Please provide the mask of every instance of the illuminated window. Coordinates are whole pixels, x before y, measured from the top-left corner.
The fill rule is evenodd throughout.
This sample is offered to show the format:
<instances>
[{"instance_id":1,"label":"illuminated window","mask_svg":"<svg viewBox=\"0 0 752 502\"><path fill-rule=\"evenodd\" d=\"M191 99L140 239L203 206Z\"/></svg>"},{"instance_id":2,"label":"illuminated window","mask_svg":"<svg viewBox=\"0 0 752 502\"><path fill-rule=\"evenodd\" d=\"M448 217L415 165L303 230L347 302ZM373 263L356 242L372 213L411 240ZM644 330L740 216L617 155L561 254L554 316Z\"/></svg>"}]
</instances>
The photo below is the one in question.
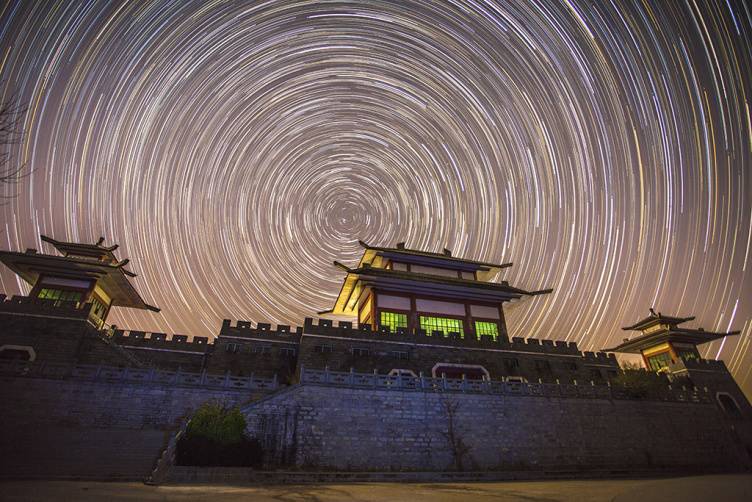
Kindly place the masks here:
<instances>
[{"instance_id":1,"label":"illuminated window","mask_svg":"<svg viewBox=\"0 0 752 502\"><path fill-rule=\"evenodd\" d=\"M659 354L648 357L647 360L649 368L654 371L658 371L663 368L667 368L671 362L670 356L668 352L664 352Z\"/></svg>"},{"instance_id":2,"label":"illuminated window","mask_svg":"<svg viewBox=\"0 0 752 502\"><path fill-rule=\"evenodd\" d=\"M497 340L499 334L498 331L498 325L496 322L476 321L475 326L476 335L479 337L482 335L490 335L493 340Z\"/></svg>"},{"instance_id":3,"label":"illuminated window","mask_svg":"<svg viewBox=\"0 0 752 502\"><path fill-rule=\"evenodd\" d=\"M47 299L59 301L65 301L80 302L82 298L82 293L74 291L63 290L47 288L43 288L39 291L38 298Z\"/></svg>"},{"instance_id":4,"label":"illuminated window","mask_svg":"<svg viewBox=\"0 0 752 502\"><path fill-rule=\"evenodd\" d=\"M388 326L391 332L395 332L397 328L407 328L407 315L399 313L384 311L380 312L380 326Z\"/></svg>"},{"instance_id":5,"label":"illuminated window","mask_svg":"<svg viewBox=\"0 0 752 502\"><path fill-rule=\"evenodd\" d=\"M700 359L699 355L696 350L692 349L688 349L681 348L683 349L677 349L677 354L682 360L687 361L696 361Z\"/></svg>"},{"instance_id":6,"label":"illuminated window","mask_svg":"<svg viewBox=\"0 0 752 502\"><path fill-rule=\"evenodd\" d=\"M94 315L98 319L103 320L108 307L98 298L92 297L91 304L92 302L92 307L91 314Z\"/></svg>"},{"instance_id":7,"label":"illuminated window","mask_svg":"<svg viewBox=\"0 0 752 502\"><path fill-rule=\"evenodd\" d=\"M459 333L461 337L465 338L462 319L444 318L440 317L420 316L420 325L421 329L425 330L428 335L430 335L435 331L440 331L446 334L453 332Z\"/></svg>"}]
</instances>

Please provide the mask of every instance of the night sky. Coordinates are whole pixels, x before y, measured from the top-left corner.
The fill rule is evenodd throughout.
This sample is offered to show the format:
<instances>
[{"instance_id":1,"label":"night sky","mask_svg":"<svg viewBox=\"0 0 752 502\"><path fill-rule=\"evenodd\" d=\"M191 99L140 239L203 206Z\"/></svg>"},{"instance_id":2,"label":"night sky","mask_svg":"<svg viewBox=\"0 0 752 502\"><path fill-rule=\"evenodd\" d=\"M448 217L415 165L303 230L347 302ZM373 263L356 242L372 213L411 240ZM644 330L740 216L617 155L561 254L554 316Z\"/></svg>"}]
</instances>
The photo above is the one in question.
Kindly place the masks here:
<instances>
[{"instance_id":1,"label":"night sky","mask_svg":"<svg viewBox=\"0 0 752 502\"><path fill-rule=\"evenodd\" d=\"M39 241L40 232L61 240L93 242L100 236L120 244L119 258L130 258L136 284L146 301L162 308L161 314L121 309L109 319L120 327L203 336L216 334L223 318L292 324L332 306L344 275L331 261L355 264L362 251L356 241L437 251L447 246L457 255L492 262L515 262L500 278L525 289L556 288L553 294L518 302L507 308L510 335L576 341L584 351L614 346L628 334L619 329L647 315L649 306L665 314L696 315L695 325L711 330L743 330L741 335L705 345L703 356L723 359L749 394L752 390L752 338L751 183L752 10L737 1L446 1L107 1L36 1L0 2L0 98L14 96L28 107L20 122L23 141L7 148L13 164L26 163L26 179L0 188L8 198L1 208L0 248L50 250ZM7 268L2 268L0 290L10 294L29 291Z\"/></svg>"}]
</instances>

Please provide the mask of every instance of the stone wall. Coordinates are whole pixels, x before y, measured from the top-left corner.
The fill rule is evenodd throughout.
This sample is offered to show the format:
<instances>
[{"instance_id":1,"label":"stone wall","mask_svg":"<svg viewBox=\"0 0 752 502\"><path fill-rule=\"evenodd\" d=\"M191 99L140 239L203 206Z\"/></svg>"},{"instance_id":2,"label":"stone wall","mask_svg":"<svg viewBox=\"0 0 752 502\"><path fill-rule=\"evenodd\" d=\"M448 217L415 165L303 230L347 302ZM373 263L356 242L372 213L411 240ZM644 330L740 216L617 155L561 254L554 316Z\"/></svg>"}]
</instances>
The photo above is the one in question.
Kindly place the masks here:
<instances>
[{"instance_id":1,"label":"stone wall","mask_svg":"<svg viewBox=\"0 0 752 502\"><path fill-rule=\"evenodd\" d=\"M267 462L271 465L290 465L309 469L422 471L463 470L633 469L737 470L751 465L752 445L748 443L750 420L725 417L715 404L578 398L365 389L313 384L302 384L243 408L250 434L260 439L268 451Z\"/></svg>"},{"instance_id":2,"label":"stone wall","mask_svg":"<svg viewBox=\"0 0 752 502\"><path fill-rule=\"evenodd\" d=\"M206 357L212 346L206 337L194 337L190 339L185 335L168 335L164 333L147 333L142 331L115 329L112 333L111 341L140 361L143 366L147 367L171 370L200 371L205 368Z\"/></svg>"},{"instance_id":3,"label":"stone wall","mask_svg":"<svg viewBox=\"0 0 752 502\"><path fill-rule=\"evenodd\" d=\"M395 337L369 333L365 336L354 330L358 336L316 335L303 334L300 344L299 366L321 369L327 367L336 371L349 371L351 367L357 372L371 372L375 370L384 375L395 369L409 370L417 374L432 376L437 364L479 365L489 372L488 377L495 380L511 376L523 377L530 381L560 382L604 382L616 375L618 365L614 357L599 356L589 353L567 354L525 351L519 347L500 343L493 347L442 346L433 340L429 344L414 336Z\"/></svg>"},{"instance_id":4,"label":"stone wall","mask_svg":"<svg viewBox=\"0 0 752 502\"><path fill-rule=\"evenodd\" d=\"M0 401L2 405L2 425L0 433L0 477L70 477L128 479L144 479L151 472L169 437L198 406L207 401L216 400L233 406L250 402L269 390L264 391L245 389L238 390L163 383L143 383L122 381L89 381L82 379L57 379L0 375Z\"/></svg>"}]
</instances>

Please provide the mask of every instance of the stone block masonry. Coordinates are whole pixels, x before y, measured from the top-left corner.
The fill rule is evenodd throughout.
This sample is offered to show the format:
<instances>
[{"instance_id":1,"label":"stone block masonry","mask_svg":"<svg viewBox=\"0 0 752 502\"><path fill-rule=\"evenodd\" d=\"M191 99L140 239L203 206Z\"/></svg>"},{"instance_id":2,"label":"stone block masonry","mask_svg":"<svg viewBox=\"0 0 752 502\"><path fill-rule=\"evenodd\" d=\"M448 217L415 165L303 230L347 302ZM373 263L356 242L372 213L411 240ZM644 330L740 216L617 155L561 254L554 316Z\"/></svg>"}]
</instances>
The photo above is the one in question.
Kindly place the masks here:
<instances>
[{"instance_id":1,"label":"stone block masonry","mask_svg":"<svg viewBox=\"0 0 752 502\"><path fill-rule=\"evenodd\" d=\"M78 378L59 379L6 375L0 377L0 399L3 405L0 439L0 476L5 478L24 477L77 477L103 479L145 479L151 472L169 437L192 412L204 402L215 400L231 405L241 405L257 398L270 390L222 388L154 382L132 382L120 377L115 381L104 379L100 381Z\"/></svg>"},{"instance_id":2,"label":"stone block masonry","mask_svg":"<svg viewBox=\"0 0 752 502\"><path fill-rule=\"evenodd\" d=\"M260 439L268 452L267 463L315 470L372 471L521 470L571 469L580 471L609 469L628 470L739 470L750 466L750 445L740 438L749 438L750 421L726 417L715 404L479 394L366 389L315 384L303 384L244 407L250 434Z\"/></svg>"}]
</instances>

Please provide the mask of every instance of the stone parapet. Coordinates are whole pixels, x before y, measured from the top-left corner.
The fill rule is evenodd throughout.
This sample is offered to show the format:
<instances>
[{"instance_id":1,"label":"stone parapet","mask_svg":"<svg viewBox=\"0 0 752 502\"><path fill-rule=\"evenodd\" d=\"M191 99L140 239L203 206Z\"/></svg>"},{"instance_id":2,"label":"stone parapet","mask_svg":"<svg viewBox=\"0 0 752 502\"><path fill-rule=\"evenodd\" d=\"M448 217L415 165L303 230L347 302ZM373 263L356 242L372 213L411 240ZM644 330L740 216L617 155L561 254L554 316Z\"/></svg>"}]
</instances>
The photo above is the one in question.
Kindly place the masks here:
<instances>
[{"instance_id":1,"label":"stone parapet","mask_svg":"<svg viewBox=\"0 0 752 502\"><path fill-rule=\"evenodd\" d=\"M196 373L177 371L164 371L153 369L148 369L94 365L71 365L36 363L24 361L7 360L0 362L0 375L7 375L21 377L31 377L51 379L66 379L114 383L122 383L152 385L229 389L243 389L269 391L279 388L279 384L276 377L267 378L251 375L247 377L238 377L227 374L223 375L215 375L204 372Z\"/></svg>"},{"instance_id":2,"label":"stone parapet","mask_svg":"<svg viewBox=\"0 0 752 502\"><path fill-rule=\"evenodd\" d=\"M219 337L236 338L261 338L272 341L299 342L303 331L302 327L293 328L289 325L278 325L274 326L269 323L259 323L254 327L250 321L245 321L239 320L233 327L231 319L224 319Z\"/></svg>"},{"instance_id":3,"label":"stone parapet","mask_svg":"<svg viewBox=\"0 0 752 502\"><path fill-rule=\"evenodd\" d=\"M430 334L420 329L412 331L400 328L392 332L386 325L374 331L370 324L359 325L346 321L335 322L331 320L306 318L303 327L292 327L288 325L274 325L267 323L259 323L254 327L251 321L237 321L234 326L229 318L224 320L219 336L231 338L261 338L269 340L290 341L298 342L304 334L373 341L395 342L463 348L498 349L530 353L558 355L581 356L588 363L614 364L616 355L603 352L581 352L575 342L558 341L543 339L514 337L510 342L502 338L495 340L490 336L484 335L476 337L474 333L467 333L462 338L457 332L446 335L438 330Z\"/></svg>"},{"instance_id":4,"label":"stone parapet","mask_svg":"<svg viewBox=\"0 0 752 502\"><path fill-rule=\"evenodd\" d=\"M42 299L25 296L13 296L9 298L4 294L0 294L0 313L23 314L42 316L49 316L69 318L79 318L83 320L88 319L90 311L92 307L92 303L85 303Z\"/></svg>"},{"instance_id":5,"label":"stone parapet","mask_svg":"<svg viewBox=\"0 0 752 502\"><path fill-rule=\"evenodd\" d=\"M672 372L680 371L685 369L728 372L727 368L725 364L722 360L717 360L699 359L697 360L679 360L674 363L669 363L669 370Z\"/></svg>"},{"instance_id":6,"label":"stone parapet","mask_svg":"<svg viewBox=\"0 0 752 502\"><path fill-rule=\"evenodd\" d=\"M135 330L130 330L114 329L112 332L111 340L118 345L126 347L149 348L172 350L190 351L202 354L206 352L207 346L211 345L208 337L194 337L190 338L186 335L177 335L179 334L168 335L164 333L151 333Z\"/></svg>"},{"instance_id":7,"label":"stone parapet","mask_svg":"<svg viewBox=\"0 0 752 502\"><path fill-rule=\"evenodd\" d=\"M375 332L369 324L357 326L350 322L339 321L335 327L334 321L321 319L317 322L311 318L306 318L303 330L303 334L309 334L370 340L401 342L418 344L457 347L498 349L541 354L564 355L578 355L594 362L616 360L613 354L587 352L583 355L578 349L575 342L544 340L532 338L527 339L515 337L510 341L500 338L496 340L486 334L476 338L475 333L466 333L463 338L457 333L450 333L446 335L438 330L430 334L420 329L412 331L399 328L393 332L388 327L382 326Z\"/></svg>"}]
</instances>

